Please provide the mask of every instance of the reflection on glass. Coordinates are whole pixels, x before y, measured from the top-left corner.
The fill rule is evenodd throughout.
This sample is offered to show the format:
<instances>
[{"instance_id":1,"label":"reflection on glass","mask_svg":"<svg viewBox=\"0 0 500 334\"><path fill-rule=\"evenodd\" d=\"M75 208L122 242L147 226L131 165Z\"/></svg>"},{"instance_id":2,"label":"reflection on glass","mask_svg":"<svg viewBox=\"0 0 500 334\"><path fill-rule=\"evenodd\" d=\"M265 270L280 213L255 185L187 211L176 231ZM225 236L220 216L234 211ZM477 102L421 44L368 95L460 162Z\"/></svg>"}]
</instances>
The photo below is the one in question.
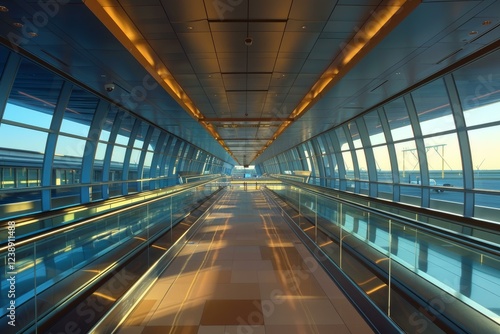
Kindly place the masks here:
<instances>
[{"instance_id":1,"label":"reflection on glass","mask_svg":"<svg viewBox=\"0 0 500 334\"><path fill-rule=\"evenodd\" d=\"M42 68L38 65L28 60L23 60L20 66L9 97L9 103L22 108L9 111L9 117L18 122L42 127L49 128L51 119L61 91L63 80L49 71ZM19 112L17 115L10 112ZM36 78L32 77L36 72ZM36 84L33 83L35 79Z\"/></svg>"},{"instance_id":2,"label":"reflection on glass","mask_svg":"<svg viewBox=\"0 0 500 334\"><path fill-rule=\"evenodd\" d=\"M375 162L377 171L377 182L393 182L392 176L392 172L390 164L389 154L388 153L387 146L383 146L378 146L373 148L373 153L375 158Z\"/></svg>"},{"instance_id":3,"label":"reflection on glass","mask_svg":"<svg viewBox=\"0 0 500 334\"><path fill-rule=\"evenodd\" d=\"M344 176L340 176L341 179L354 179L354 167L352 159L351 152L349 151L345 151L341 153L344 161L345 171L346 169L346 175Z\"/></svg>"},{"instance_id":4,"label":"reflection on glass","mask_svg":"<svg viewBox=\"0 0 500 334\"><path fill-rule=\"evenodd\" d=\"M423 135L437 133L455 128L454 121L451 112L450 104L448 99L448 95L442 79L438 79L423 86L411 93L420 123L421 130Z\"/></svg>"},{"instance_id":5,"label":"reflection on glass","mask_svg":"<svg viewBox=\"0 0 500 334\"><path fill-rule=\"evenodd\" d=\"M384 110L390 126L392 136L394 141L396 141L413 137L413 132L405 103L402 97L391 102L384 106Z\"/></svg>"},{"instance_id":6,"label":"reflection on glass","mask_svg":"<svg viewBox=\"0 0 500 334\"><path fill-rule=\"evenodd\" d=\"M353 142L354 148L361 148L362 146L362 144L359 132L357 126L355 122L350 122L348 125L349 133L350 131L351 138Z\"/></svg>"},{"instance_id":7,"label":"reflection on glass","mask_svg":"<svg viewBox=\"0 0 500 334\"><path fill-rule=\"evenodd\" d=\"M474 170L474 187L477 189L481 189L500 190L500 158L498 154L494 154L491 149L500 147L500 126L492 126L494 127L489 127L468 131L469 140L471 149L472 158L472 162Z\"/></svg>"},{"instance_id":8,"label":"reflection on glass","mask_svg":"<svg viewBox=\"0 0 500 334\"><path fill-rule=\"evenodd\" d=\"M57 141L55 157L58 160L62 163L64 158L65 163L72 165L76 163L80 165L83 155L85 151L85 147L86 141L84 140L66 136L60 134Z\"/></svg>"},{"instance_id":9,"label":"reflection on glass","mask_svg":"<svg viewBox=\"0 0 500 334\"><path fill-rule=\"evenodd\" d=\"M500 101L500 72L498 64L498 52L494 52L472 63L457 70L452 74L459 94L461 105L464 111L467 126L477 125L500 120L500 114L493 109L488 107Z\"/></svg>"},{"instance_id":10,"label":"reflection on glass","mask_svg":"<svg viewBox=\"0 0 500 334\"><path fill-rule=\"evenodd\" d=\"M111 159L112 162L118 162L122 164L123 164L126 151L126 149L125 148L121 146L115 145L113 149L113 151Z\"/></svg>"},{"instance_id":11,"label":"reflection on glass","mask_svg":"<svg viewBox=\"0 0 500 334\"><path fill-rule=\"evenodd\" d=\"M346 136L343 127L339 127L334 130L338 140L340 147L341 151L349 150L349 145L348 145Z\"/></svg>"},{"instance_id":12,"label":"reflection on glass","mask_svg":"<svg viewBox=\"0 0 500 334\"><path fill-rule=\"evenodd\" d=\"M359 174L360 180L369 180L368 173L368 168L367 166L365 154L363 149L357 149L359 150L355 150L355 152L357 159L359 170Z\"/></svg>"},{"instance_id":13,"label":"reflection on glass","mask_svg":"<svg viewBox=\"0 0 500 334\"><path fill-rule=\"evenodd\" d=\"M12 149L38 153L41 157L44 153L48 133L6 124L2 124L0 132L0 149ZM22 152L16 153L22 157Z\"/></svg>"},{"instance_id":14,"label":"reflection on glass","mask_svg":"<svg viewBox=\"0 0 500 334\"><path fill-rule=\"evenodd\" d=\"M443 185L463 188L463 182L462 159L457 137L456 134L450 134L448 135L436 136L425 139L426 154L430 180L430 185Z\"/></svg>"},{"instance_id":15,"label":"reflection on glass","mask_svg":"<svg viewBox=\"0 0 500 334\"><path fill-rule=\"evenodd\" d=\"M419 161L418 154L414 140L410 140L402 143L395 144L395 149L397 157L399 171L401 183L417 184L421 184L420 175L420 165Z\"/></svg>"},{"instance_id":16,"label":"reflection on glass","mask_svg":"<svg viewBox=\"0 0 500 334\"><path fill-rule=\"evenodd\" d=\"M7 103L4 113L4 119L20 123L25 124L31 125L48 129L50 125L52 119L52 115L47 113L40 112L35 110L26 108L16 105L12 103Z\"/></svg>"},{"instance_id":17,"label":"reflection on glass","mask_svg":"<svg viewBox=\"0 0 500 334\"><path fill-rule=\"evenodd\" d=\"M386 143L385 135L384 135L379 116L377 110L374 110L363 117L367 128L370 140L371 145L375 146L376 145Z\"/></svg>"},{"instance_id":18,"label":"reflection on glass","mask_svg":"<svg viewBox=\"0 0 500 334\"><path fill-rule=\"evenodd\" d=\"M87 137L89 132L90 127L98 102L98 98L95 96L84 90L79 87L75 86L72 91L68 105L64 113L64 117L61 126L61 132L63 132L83 137Z\"/></svg>"}]
</instances>

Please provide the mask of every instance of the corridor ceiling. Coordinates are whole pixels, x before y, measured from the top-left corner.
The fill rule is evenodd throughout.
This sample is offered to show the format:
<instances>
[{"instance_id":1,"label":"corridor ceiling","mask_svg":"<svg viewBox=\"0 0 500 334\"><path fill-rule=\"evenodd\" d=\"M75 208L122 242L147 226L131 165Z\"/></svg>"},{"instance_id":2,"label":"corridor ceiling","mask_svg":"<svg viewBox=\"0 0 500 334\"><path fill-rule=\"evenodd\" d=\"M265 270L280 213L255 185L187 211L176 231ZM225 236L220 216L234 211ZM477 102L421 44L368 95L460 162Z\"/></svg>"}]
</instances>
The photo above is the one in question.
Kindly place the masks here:
<instances>
[{"instance_id":1,"label":"corridor ceiling","mask_svg":"<svg viewBox=\"0 0 500 334\"><path fill-rule=\"evenodd\" d=\"M55 1L50 5L34 1L0 2L8 10L1 12L0 34L16 48L21 48L81 82L98 93L127 107L132 112L232 164L247 165L268 159L310 138L352 118L492 43L499 40L500 1L302 0L87 0L83 2L74 0ZM108 93L103 86L111 82L116 89ZM153 89L153 81L163 89Z\"/></svg>"}]
</instances>

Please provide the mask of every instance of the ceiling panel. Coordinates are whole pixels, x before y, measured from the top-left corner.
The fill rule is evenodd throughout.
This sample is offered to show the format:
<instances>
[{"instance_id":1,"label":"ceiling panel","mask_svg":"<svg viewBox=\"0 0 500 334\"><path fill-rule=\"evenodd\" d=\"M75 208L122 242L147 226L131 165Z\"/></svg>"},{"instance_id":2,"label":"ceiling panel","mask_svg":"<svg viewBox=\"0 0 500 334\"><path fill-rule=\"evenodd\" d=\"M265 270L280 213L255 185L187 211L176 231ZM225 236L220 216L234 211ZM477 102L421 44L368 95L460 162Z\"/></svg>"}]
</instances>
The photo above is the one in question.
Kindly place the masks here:
<instances>
[{"instance_id":1,"label":"ceiling panel","mask_svg":"<svg viewBox=\"0 0 500 334\"><path fill-rule=\"evenodd\" d=\"M165 66L207 121L200 122L186 113L185 108L160 87L150 91L144 103L127 103L133 111L190 142L233 163L232 158L202 126L206 122L215 126L219 137L233 153L237 163L250 162L269 140L273 139L280 123L264 118L286 119L304 99L328 67L345 54L345 47L373 16L379 6L394 5L390 0L251 0L226 1L196 0L171 1L167 0L119 0L103 2L128 21L136 37L123 47L84 5L94 0L59 7L62 11L39 29L39 36L23 47L57 68L70 74L104 96L121 103L124 96L130 98L132 90L137 87L159 66ZM499 24L499 1L441 1L423 2L371 49L358 63L351 65L321 93L322 98L309 107L307 113L293 123L256 161L267 159L325 130L342 123L469 54L487 43L498 39L498 29L488 32ZM35 2L12 2L12 15L29 17L36 12ZM110 95L102 87L109 80L119 87ZM137 54L147 49L153 59L146 63ZM6 35L12 26L1 24L2 34ZM495 23L490 26L481 25L486 17ZM251 45L244 44L247 37L253 38ZM81 19L86 22L85 29L81 29ZM138 50L130 51L134 43ZM236 118L248 118L244 122Z\"/></svg>"}]
</instances>

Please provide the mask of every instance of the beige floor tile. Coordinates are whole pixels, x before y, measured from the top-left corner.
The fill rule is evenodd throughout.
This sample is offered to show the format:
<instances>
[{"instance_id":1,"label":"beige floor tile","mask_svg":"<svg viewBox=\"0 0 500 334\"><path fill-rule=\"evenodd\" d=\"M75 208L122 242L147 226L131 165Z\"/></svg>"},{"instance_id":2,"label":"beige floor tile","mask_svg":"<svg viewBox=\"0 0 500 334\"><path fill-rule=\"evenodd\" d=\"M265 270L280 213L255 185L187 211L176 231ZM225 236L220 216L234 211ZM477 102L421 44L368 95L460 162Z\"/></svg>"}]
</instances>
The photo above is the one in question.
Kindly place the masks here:
<instances>
[{"instance_id":1,"label":"beige floor tile","mask_svg":"<svg viewBox=\"0 0 500 334\"><path fill-rule=\"evenodd\" d=\"M172 303L169 305L162 305L157 308L154 314L150 318L146 326L190 326L199 325L203 311L205 300L195 300L193 301L186 301L178 303Z\"/></svg>"},{"instance_id":2,"label":"beige floor tile","mask_svg":"<svg viewBox=\"0 0 500 334\"><path fill-rule=\"evenodd\" d=\"M139 303L130 314L125 321L124 326L140 326L144 325L144 322L148 315L155 309L154 307L158 302L157 300L153 300L143 299Z\"/></svg>"},{"instance_id":3,"label":"beige floor tile","mask_svg":"<svg viewBox=\"0 0 500 334\"><path fill-rule=\"evenodd\" d=\"M267 334L266 331L265 326L258 325L242 324L241 324L237 326L227 326L226 325L224 334ZM286 334L288 333L284 332L280 334Z\"/></svg>"},{"instance_id":4,"label":"beige floor tile","mask_svg":"<svg viewBox=\"0 0 500 334\"><path fill-rule=\"evenodd\" d=\"M237 270L233 270L231 274L231 283L258 283L260 282L258 274L259 273L255 271L251 271L245 270L247 271Z\"/></svg>"},{"instance_id":5,"label":"beige floor tile","mask_svg":"<svg viewBox=\"0 0 500 334\"><path fill-rule=\"evenodd\" d=\"M198 334L226 334L225 331L225 326L216 326L204 325L200 325L198 329Z\"/></svg>"},{"instance_id":6,"label":"beige floor tile","mask_svg":"<svg viewBox=\"0 0 500 334\"><path fill-rule=\"evenodd\" d=\"M142 326L123 326L117 330L116 333L117 334L141 334L143 331L144 327Z\"/></svg>"},{"instance_id":7,"label":"beige floor tile","mask_svg":"<svg viewBox=\"0 0 500 334\"><path fill-rule=\"evenodd\" d=\"M260 300L240 300L232 299L230 300L207 300L205 305L200 323L202 325L238 325L243 324L260 325L264 325L264 318L260 306Z\"/></svg>"},{"instance_id":8,"label":"beige floor tile","mask_svg":"<svg viewBox=\"0 0 500 334\"><path fill-rule=\"evenodd\" d=\"M268 324L290 325L305 324L320 324L324 325L329 324L343 324L342 319L328 299L297 299L293 296L284 296L284 301L275 305L274 309L270 308L268 309L264 307L265 313L265 323Z\"/></svg>"},{"instance_id":9,"label":"beige floor tile","mask_svg":"<svg viewBox=\"0 0 500 334\"><path fill-rule=\"evenodd\" d=\"M258 283L230 283L228 284L224 284L208 285L204 287L199 286L195 286L190 297L200 299L260 299L260 288Z\"/></svg>"},{"instance_id":10,"label":"beige floor tile","mask_svg":"<svg viewBox=\"0 0 500 334\"><path fill-rule=\"evenodd\" d=\"M168 326L149 326L144 328L142 334L197 334L198 330L198 326L174 326L176 327Z\"/></svg>"},{"instance_id":11,"label":"beige floor tile","mask_svg":"<svg viewBox=\"0 0 500 334\"><path fill-rule=\"evenodd\" d=\"M246 270L255 271L262 271L275 269L274 268L272 264L271 261L267 260L234 260L233 263L233 270L239 270L248 271Z\"/></svg>"},{"instance_id":12,"label":"beige floor tile","mask_svg":"<svg viewBox=\"0 0 500 334\"><path fill-rule=\"evenodd\" d=\"M232 283L232 270L219 269L216 265L214 268L205 268L200 271L196 279L196 285L200 285L204 286L217 284Z\"/></svg>"},{"instance_id":13,"label":"beige floor tile","mask_svg":"<svg viewBox=\"0 0 500 334\"><path fill-rule=\"evenodd\" d=\"M127 321L128 325L119 330L125 334L146 333L261 334L356 333L371 333L370 329L343 294L300 242L283 220L270 209L259 191L231 192L232 199L210 214L208 219L162 275Z\"/></svg>"},{"instance_id":14,"label":"beige floor tile","mask_svg":"<svg viewBox=\"0 0 500 334\"><path fill-rule=\"evenodd\" d=\"M364 334L364 332L350 332L343 324L335 325L327 325L305 324L299 324L297 325L265 325L265 334L329 334Z\"/></svg>"},{"instance_id":15,"label":"beige floor tile","mask_svg":"<svg viewBox=\"0 0 500 334\"><path fill-rule=\"evenodd\" d=\"M266 283L275 283L277 282L277 278L276 271L274 270L261 270L257 272L259 280L259 281L261 284Z\"/></svg>"}]
</instances>

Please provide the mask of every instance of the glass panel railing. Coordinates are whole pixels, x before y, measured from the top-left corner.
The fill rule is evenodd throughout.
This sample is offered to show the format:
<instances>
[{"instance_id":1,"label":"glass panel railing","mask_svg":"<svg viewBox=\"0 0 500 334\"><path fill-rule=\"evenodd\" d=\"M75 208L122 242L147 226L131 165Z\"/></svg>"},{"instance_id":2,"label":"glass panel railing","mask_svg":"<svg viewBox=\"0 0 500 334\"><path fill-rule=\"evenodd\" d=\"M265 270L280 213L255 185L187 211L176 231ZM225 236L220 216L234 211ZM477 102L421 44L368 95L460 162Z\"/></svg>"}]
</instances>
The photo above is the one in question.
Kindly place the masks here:
<instances>
[{"instance_id":1,"label":"glass panel railing","mask_svg":"<svg viewBox=\"0 0 500 334\"><path fill-rule=\"evenodd\" d=\"M4 265L0 277L0 290L3 297L0 312L0 316L4 319L13 313L16 327L12 327L6 322L0 323L0 332L7 333L12 329L21 330L51 312L84 286L96 280L116 265L118 260L141 245L149 243L160 234L170 229L195 207L220 188L220 182L216 180L161 197L154 195L151 201L138 203L134 200L126 206L121 203L118 210L107 212L103 215L78 222L29 238L16 240L17 228L14 221L9 224L10 228L2 232L2 240L8 240L12 242L0 248L0 258ZM123 248L119 255L103 260L104 256ZM107 208L111 209L114 203L107 203ZM15 309L8 309L11 304Z\"/></svg>"},{"instance_id":2,"label":"glass panel railing","mask_svg":"<svg viewBox=\"0 0 500 334\"><path fill-rule=\"evenodd\" d=\"M66 225L70 223L80 221L91 217L134 204L161 197L181 190L187 187L191 187L197 184L201 184L207 182L219 182L226 179L219 176L211 175L211 178L206 178L199 183L195 183L188 185L175 186L156 190L143 192L123 197L118 197L103 201L90 203L83 205L78 205L53 211L42 214L38 214L36 218L28 216L10 219L16 222L16 234L18 239L24 236L28 236L32 234ZM0 226L0 235L6 231L7 226L5 221Z\"/></svg>"},{"instance_id":3,"label":"glass panel railing","mask_svg":"<svg viewBox=\"0 0 500 334\"><path fill-rule=\"evenodd\" d=\"M393 319L406 331L413 332L418 328L425 328L430 332L442 333L442 328L466 327L478 322L489 328L500 326L500 252L500 247L472 237L442 230L429 229L427 224L405 218L400 215L393 215L336 198L289 184L267 186L300 213L294 220L301 230L323 250L338 267L354 281L377 306ZM413 295L422 300L409 302L408 295ZM444 325L435 319L447 319L448 323ZM444 317L437 317L434 313L438 313ZM423 302L429 309L422 307Z\"/></svg>"},{"instance_id":4,"label":"glass panel railing","mask_svg":"<svg viewBox=\"0 0 500 334\"><path fill-rule=\"evenodd\" d=\"M343 192L333 189L316 187L313 192L318 192L329 195L327 197L336 197L342 200L390 213L435 227L481 239L494 244L500 244L500 225L497 221L500 216L498 211L490 214L498 219L487 221L476 220L471 218L465 221L458 216L451 218L442 218L445 216L452 216L443 211L441 217L436 216L440 212L418 207L420 203L414 203L416 206L410 206L403 204L390 201L388 202L380 199L347 192ZM276 179L281 179L288 182L286 175L275 175ZM309 189L307 185L297 185L304 189ZM310 190L314 189L311 186Z\"/></svg>"}]
</instances>

